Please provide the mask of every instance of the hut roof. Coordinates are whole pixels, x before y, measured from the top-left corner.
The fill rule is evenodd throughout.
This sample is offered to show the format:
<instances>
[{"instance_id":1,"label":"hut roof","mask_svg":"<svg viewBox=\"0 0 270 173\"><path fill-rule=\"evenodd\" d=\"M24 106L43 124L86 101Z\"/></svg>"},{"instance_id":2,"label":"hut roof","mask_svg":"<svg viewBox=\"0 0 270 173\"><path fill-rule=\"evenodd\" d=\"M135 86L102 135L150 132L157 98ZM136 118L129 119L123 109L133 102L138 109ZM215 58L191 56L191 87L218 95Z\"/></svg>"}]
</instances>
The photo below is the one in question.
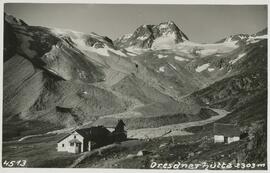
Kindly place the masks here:
<instances>
[{"instance_id":1,"label":"hut roof","mask_svg":"<svg viewBox=\"0 0 270 173\"><path fill-rule=\"evenodd\" d=\"M226 137L240 136L240 131L239 127L233 124L226 124L218 123L214 123L214 135L222 135Z\"/></svg>"},{"instance_id":2,"label":"hut roof","mask_svg":"<svg viewBox=\"0 0 270 173\"><path fill-rule=\"evenodd\" d=\"M89 128L85 128L77 129L75 130L58 140L58 144L60 142L75 132L76 132L86 139L86 140L90 140L97 141L101 138L103 137L107 137L111 132L106 128L102 126L94 126Z\"/></svg>"}]
</instances>

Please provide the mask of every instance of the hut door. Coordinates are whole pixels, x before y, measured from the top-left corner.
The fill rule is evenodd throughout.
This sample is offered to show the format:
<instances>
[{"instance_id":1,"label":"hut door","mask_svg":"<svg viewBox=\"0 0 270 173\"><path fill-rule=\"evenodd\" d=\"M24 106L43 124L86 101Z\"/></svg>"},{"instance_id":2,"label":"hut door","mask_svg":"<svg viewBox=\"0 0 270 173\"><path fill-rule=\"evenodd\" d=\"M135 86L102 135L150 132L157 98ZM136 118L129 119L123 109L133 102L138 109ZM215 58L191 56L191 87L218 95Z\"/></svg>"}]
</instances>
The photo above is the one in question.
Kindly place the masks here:
<instances>
[{"instance_id":1,"label":"hut door","mask_svg":"<svg viewBox=\"0 0 270 173\"><path fill-rule=\"evenodd\" d=\"M75 153L80 153L81 151L81 144L80 143L76 143L75 149Z\"/></svg>"},{"instance_id":2,"label":"hut door","mask_svg":"<svg viewBox=\"0 0 270 173\"><path fill-rule=\"evenodd\" d=\"M224 136L224 142L227 143L228 143L228 137Z\"/></svg>"}]
</instances>

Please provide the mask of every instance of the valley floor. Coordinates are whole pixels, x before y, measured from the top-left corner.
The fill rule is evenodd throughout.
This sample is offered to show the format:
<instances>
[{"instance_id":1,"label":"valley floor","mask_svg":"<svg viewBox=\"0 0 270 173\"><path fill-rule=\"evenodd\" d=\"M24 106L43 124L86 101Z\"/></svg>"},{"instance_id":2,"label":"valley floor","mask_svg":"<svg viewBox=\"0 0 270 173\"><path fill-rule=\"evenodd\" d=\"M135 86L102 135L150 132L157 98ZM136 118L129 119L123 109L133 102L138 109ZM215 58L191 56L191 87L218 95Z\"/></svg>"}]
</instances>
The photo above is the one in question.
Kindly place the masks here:
<instances>
[{"instance_id":1,"label":"valley floor","mask_svg":"<svg viewBox=\"0 0 270 173\"><path fill-rule=\"evenodd\" d=\"M29 137L22 140L6 142L3 143L3 161L20 160L26 160L27 162L26 167L56 167L101 168L138 168L151 169L149 168L161 169L157 167L153 167L155 163L163 164L168 163L174 164L179 162L189 164L199 164L206 163L210 164L215 162L226 163L237 165L245 156L238 152L244 150L249 143L247 139L242 140L231 144L213 144L213 132L208 128L204 128L198 132L191 133L187 131L190 135L185 135L179 132L185 131L187 127L195 128L203 126L210 126L210 124L219 119L226 116L229 112L221 110L212 109L220 115L218 115L203 121L199 121L180 124L173 126L164 126L160 129L167 129L156 133L160 135L152 138L133 139L120 143L116 143L103 148L79 154L73 154L62 152L56 152L56 141L64 135L66 134L62 133L58 134L54 133ZM256 169L266 169L266 165L256 163ZM172 134L161 135L162 133L169 129L172 129ZM156 131L150 128L151 132ZM211 169L221 169L219 168L208 168ZM229 169L239 169L234 167ZM197 169L206 169L201 167ZM3 165L4 168L9 166ZM188 169L186 168L177 168L180 169Z\"/></svg>"},{"instance_id":2,"label":"valley floor","mask_svg":"<svg viewBox=\"0 0 270 173\"><path fill-rule=\"evenodd\" d=\"M210 109L219 114L217 116L213 116L205 120L191 122L183 123L176 124L163 126L156 128L148 128L136 129L128 131L128 137L131 138L145 139L150 138L154 138L164 136L177 136L188 135L192 134L192 133L184 131L185 127L186 128L197 126L200 126L213 122L226 116L229 112L225 111L227 110L217 109Z\"/></svg>"}]
</instances>

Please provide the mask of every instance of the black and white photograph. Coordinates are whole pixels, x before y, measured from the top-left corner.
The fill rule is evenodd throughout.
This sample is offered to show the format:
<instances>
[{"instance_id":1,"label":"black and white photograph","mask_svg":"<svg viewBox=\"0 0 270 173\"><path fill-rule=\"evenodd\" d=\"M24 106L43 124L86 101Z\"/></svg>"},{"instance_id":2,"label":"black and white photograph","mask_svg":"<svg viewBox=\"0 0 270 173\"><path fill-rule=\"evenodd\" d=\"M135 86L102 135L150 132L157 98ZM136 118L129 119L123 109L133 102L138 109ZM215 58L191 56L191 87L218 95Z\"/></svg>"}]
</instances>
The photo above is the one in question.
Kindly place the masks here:
<instances>
[{"instance_id":1,"label":"black and white photograph","mask_svg":"<svg viewBox=\"0 0 270 173\"><path fill-rule=\"evenodd\" d=\"M2 14L2 83L2 135L1 150L2 170L25 168L60 168L64 170L70 168L88 168L86 172L95 168L121 170L140 169L169 171L170 170L269 170L269 162L267 158L268 110L268 4L170 4L158 3L154 4L122 3L80 3L75 1L64 3L4 2Z\"/></svg>"}]
</instances>

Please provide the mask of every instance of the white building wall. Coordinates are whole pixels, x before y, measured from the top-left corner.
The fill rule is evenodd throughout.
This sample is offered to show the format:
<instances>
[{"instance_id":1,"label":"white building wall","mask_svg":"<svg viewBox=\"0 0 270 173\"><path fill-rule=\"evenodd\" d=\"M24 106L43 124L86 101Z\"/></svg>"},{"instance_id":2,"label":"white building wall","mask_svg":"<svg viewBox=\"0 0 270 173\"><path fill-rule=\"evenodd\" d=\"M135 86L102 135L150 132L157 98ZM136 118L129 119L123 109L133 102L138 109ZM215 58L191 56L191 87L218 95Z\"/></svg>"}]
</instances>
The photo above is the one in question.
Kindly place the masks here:
<instances>
[{"instance_id":1,"label":"white building wall","mask_svg":"<svg viewBox=\"0 0 270 173\"><path fill-rule=\"evenodd\" d=\"M81 135L76 132L73 133L69 136L64 139L57 144L57 151L65 151L73 153L75 153L75 146L70 146L70 145L69 141L73 139L74 139L74 137L75 135L77 140L78 139L81 143L81 152L84 151L83 148L83 139L84 139ZM64 147L62 146L64 143Z\"/></svg>"},{"instance_id":2,"label":"white building wall","mask_svg":"<svg viewBox=\"0 0 270 173\"><path fill-rule=\"evenodd\" d=\"M236 136L232 137L228 137L228 144L232 142L235 142L240 140L240 137Z\"/></svg>"},{"instance_id":3,"label":"white building wall","mask_svg":"<svg viewBox=\"0 0 270 173\"><path fill-rule=\"evenodd\" d=\"M110 132L112 132L116 129L114 128L109 128L111 127L107 128Z\"/></svg>"},{"instance_id":4,"label":"white building wall","mask_svg":"<svg viewBox=\"0 0 270 173\"><path fill-rule=\"evenodd\" d=\"M220 143L224 142L224 136L220 135L214 135L214 143Z\"/></svg>"}]
</instances>

